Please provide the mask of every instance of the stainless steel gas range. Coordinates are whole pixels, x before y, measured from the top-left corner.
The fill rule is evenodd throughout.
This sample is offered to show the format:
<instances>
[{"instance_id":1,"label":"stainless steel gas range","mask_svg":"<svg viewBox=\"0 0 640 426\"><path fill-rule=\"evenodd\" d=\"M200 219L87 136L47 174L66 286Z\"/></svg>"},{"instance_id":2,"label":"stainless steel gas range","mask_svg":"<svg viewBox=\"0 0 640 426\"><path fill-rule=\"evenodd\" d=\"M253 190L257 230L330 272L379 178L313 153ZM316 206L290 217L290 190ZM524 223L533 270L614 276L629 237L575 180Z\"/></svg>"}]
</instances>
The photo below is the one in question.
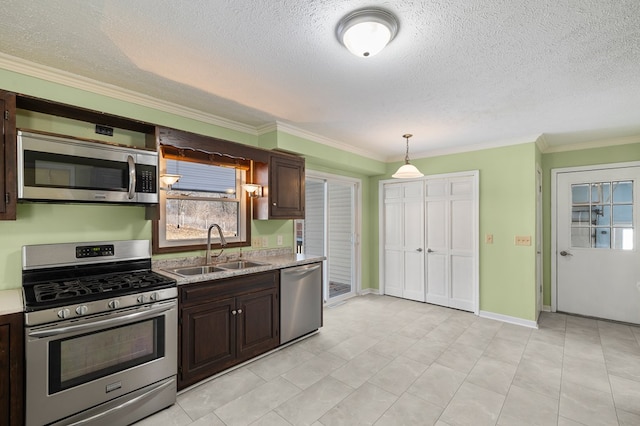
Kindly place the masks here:
<instances>
[{"instance_id":1,"label":"stainless steel gas range","mask_svg":"<svg viewBox=\"0 0 640 426\"><path fill-rule=\"evenodd\" d=\"M177 281L151 271L151 253L148 239L123 241L55 244L24 246L22 256L22 274L25 305L26 399L26 426L47 424L124 425L132 423L174 403L176 399L177 341Z\"/></svg>"}]
</instances>

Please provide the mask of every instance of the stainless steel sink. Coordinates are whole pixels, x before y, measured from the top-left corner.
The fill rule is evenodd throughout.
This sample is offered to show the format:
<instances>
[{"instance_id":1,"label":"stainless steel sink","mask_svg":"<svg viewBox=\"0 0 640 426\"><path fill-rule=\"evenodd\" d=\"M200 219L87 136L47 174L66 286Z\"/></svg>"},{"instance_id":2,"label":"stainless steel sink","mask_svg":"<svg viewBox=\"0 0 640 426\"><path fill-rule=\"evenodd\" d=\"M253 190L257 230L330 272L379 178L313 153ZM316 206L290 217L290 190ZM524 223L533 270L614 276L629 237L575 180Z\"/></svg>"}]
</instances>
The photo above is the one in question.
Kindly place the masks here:
<instances>
[{"instance_id":1,"label":"stainless steel sink","mask_svg":"<svg viewBox=\"0 0 640 426\"><path fill-rule=\"evenodd\" d=\"M245 269L255 267L267 265L266 263L240 260L239 261L235 261L211 265L187 267L173 269L172 272L182 276L193 276L225 271Z\"/></svg>"},{"instance_id":2,"label":"stainless steel sink","mask_svg":"<svg viewBox=\"0 0 640 426\"><path fill-rule=\"evenodd\" d=\"M200 266L179 268L171 270L176 274L184 276L192 276L224 271L227 270L214 266Z\"/></svg>"},{"instance_id":3,"label":"stainless steel sink","mask_svg":"<svg viewBox=\"0 0 640 426\"><path fill-rule=\"evenodd\" d=\"M228 262L224 263L216 264L215 266L222 269L233 269L231 270L244 269L253 267L264 266L268 264L259 262L239 260L239 261Z\"/></svg>"}]
</instances>

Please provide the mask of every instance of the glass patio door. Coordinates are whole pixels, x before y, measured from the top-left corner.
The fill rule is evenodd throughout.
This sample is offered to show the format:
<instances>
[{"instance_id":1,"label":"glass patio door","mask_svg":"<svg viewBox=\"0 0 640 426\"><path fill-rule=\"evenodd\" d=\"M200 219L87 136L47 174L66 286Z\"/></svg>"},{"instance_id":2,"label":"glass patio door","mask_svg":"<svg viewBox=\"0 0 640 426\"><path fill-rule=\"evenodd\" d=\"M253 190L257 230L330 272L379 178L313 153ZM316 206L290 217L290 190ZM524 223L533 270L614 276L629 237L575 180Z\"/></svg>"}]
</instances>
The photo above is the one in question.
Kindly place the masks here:
<instances>
[{"instance_id":1,"label":"glass patio door","mask_svg":"<svg viewBox=\"0 0 640 426\"><path fill-rule=\"evenodd\" d=\"M357 242L357 231L356 202L358 187L358 182L345 180L324 175L318 176L308 173L305 184L306 197L305 202L305 220L295 221L296 230L297 248L298 252L310 254L322 255L327 258L323 275L324 279L324 302L333 302L354 295L357 289L357 254L356 250Z\"/></svg>"}]
</instances>

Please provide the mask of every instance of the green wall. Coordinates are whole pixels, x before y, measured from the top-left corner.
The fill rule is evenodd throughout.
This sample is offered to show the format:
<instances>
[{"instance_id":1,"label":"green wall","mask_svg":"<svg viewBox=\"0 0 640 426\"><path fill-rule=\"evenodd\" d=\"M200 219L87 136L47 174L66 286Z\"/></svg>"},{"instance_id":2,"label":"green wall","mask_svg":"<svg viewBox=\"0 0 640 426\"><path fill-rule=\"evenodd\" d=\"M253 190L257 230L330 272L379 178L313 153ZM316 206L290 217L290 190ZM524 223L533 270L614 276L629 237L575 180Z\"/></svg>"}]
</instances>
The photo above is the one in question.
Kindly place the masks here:
<instances>
[{"instance_id":1,"label":"green wall","mask_svg":"<svg viewBox=\"0 0 640 426\"><path fill-rule=\"evenodd\" d=\"M638 143L606 147L554 153L542 154L543 182L543 254L544 276L544 296L543 303L547 306L551 306L551 260L552 256L551 249L551 171L558 168L562 168L635 161L640 161L640 137Z\"/></svg>"},{"instance_id":2,"label":"green wall","mask_svg":"<svg viewBox=\"0 0 640 426\"><path fill-rule=\"evenodd\" d=\"M256 146L263 144L271 149L280 149L299 153L307 157L307 168L342 175L363 179L363 202L365 206L369 203L367 173L380 173L385 167L383 163L340 151L332 148L330 154L322 149L322 145L280 132L262 137L225 128L146 107L0 69L0 88L7 90L175 128ZM95 241L117 239L151 239L151 222L145 219L145 208L135 206L19 203L16 221L0 221L0 290L21 287L21 249L23 245L81 241ZM57 117L53 119L43 114L19 110L17 118L18 127L95 139L101 139L94 133L93 124ZM294 247L293 221L287 220L257 221L252 221L252 237L267 237L269 248L277 247L277 235L283 235L283 246ZM144 135L115 129L118 142L134 146L144 146ZM363 285L368 288L371 278L368 263L368 235L363 240ZM158 255L153 258L165 258L204 255L200 250L186 253ZM363 210L363 226L369 227L368 209ZM349 159L348 163L341 160L332 165L328 157ZM351 164L358 172L348 171ZM112 137L103 140L114 141Z\"/></svg>"},{"instance_id":3,"label":"green wall","mask_svg":"<svg viewBox=\"0 0 640 426\"><path fill-rule=\"evenodd\" d=\"M465 153L411 160L413 164L426 175L432 175L474 170L479 170L479 180L480 216L479 220L480 262L480 310L535 321L536 317L535 296L535 176L536 143L529 143L512 146ZM380 180L389 179L391 174L400 166L401 162L388 165L386 175L372 178L371 209L375 211L370 232L374 237L375 254L371 258L376 271L378 267L378 188ZM514 246L515 235L528 235L532 237L532 246ZM484 244L485 234L493 234L494 244ZM377 279L372 287L379 288Z\"/></svg>"},{"instance_id":4,"label":"green wall","mask_svg":"<svg viewBox=\"0 0 640 426\"><path fill-rule=\"evenodd\" d=\"M436 174L472 170L480 170L480 310L531 320L535 320L535 259L533 247L514 247L514 235L535 235L535 176L536 148L534 143L414 160L414 164L429 174ZM252 132L245 133L127 102L0 69L0 88L140 120L256 146L299 153L305 156L308 169L362 179L362 288L378 289L378 182L387 178L401 163L387 164L279 131L274 131L258 136ZM20 288L20 271L21 247L26 244L113 239L151 238L151 223L144 218L144 208L131 206L32 204L19 204L18 221L0 223L0 289ZM252 236L268 236L269 247L275 247L277 235L283 235L285 246L294 246L292 221L252 221ZM93 134L93 129L82 129L84 124L62 119L52 124L38 114L22 112L21 122L40 127L50 126L49 131L64 129ZM138 134L127 134L127 143L134 145L142 144ZM494 245L484 245L484 236L488 233L494 234ZM183 254L157 256L164 258L203 254L195 252Z\"/></svg>"}]
</instances>

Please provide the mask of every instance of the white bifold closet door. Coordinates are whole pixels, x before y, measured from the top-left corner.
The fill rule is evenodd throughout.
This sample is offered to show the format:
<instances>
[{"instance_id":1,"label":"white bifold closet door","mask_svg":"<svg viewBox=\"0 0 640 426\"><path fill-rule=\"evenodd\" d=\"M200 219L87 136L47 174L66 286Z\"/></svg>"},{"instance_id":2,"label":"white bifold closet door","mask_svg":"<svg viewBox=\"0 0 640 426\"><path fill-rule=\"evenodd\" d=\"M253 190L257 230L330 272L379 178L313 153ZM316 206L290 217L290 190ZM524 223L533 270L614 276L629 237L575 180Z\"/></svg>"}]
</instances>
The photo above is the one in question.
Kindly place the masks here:
<instances>
[{"instance_id":1,"label":"white bifold closet door","mask_svg":"<svg viewBox=\"0 0 640 426\"><path fill-rule=\"evenodd\" d=\"M384 188L384 274L385 294L425 302L424 267L424 181L386 184Z\"/></svg>"},{"instance_id":2,"label":"white bifold closet door","mask_svg":"<svg viewBox=\"0 0 640 426\"><path fill-rule=\"evenodd\" d=\"M426 278L426 302L469 311L475 311L476 290L475 285L476 280L475 255L476 245L474 211L474 180L469 177L460 177L456 178L434 179L426 180Z\"/></svg>"}]
</instances>

